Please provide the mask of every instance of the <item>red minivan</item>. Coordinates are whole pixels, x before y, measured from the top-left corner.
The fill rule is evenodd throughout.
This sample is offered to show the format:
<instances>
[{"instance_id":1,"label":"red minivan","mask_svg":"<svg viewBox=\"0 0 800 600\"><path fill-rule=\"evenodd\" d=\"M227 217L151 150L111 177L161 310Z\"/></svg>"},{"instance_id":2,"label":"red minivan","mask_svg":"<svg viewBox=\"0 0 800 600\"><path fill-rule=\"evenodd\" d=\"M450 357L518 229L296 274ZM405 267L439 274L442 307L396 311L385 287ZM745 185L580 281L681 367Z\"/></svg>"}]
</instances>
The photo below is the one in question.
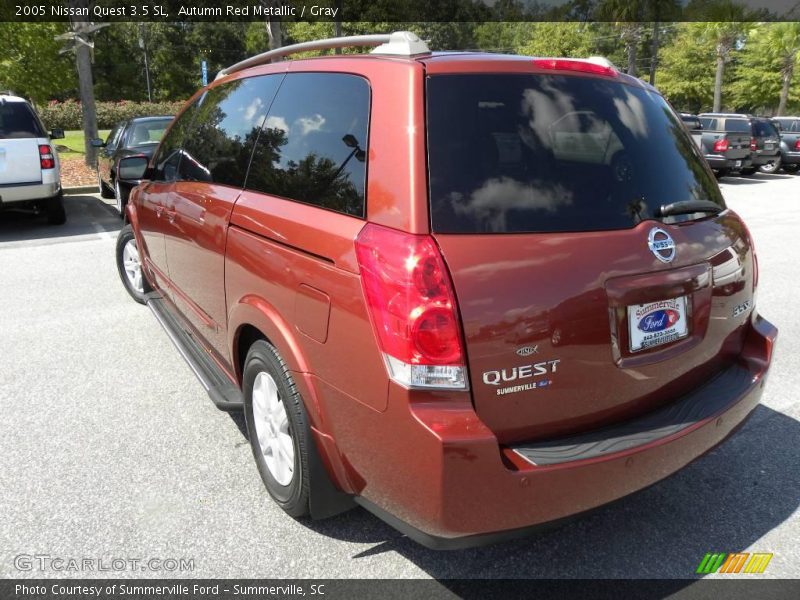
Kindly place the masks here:
<instances>
[{"instance_id":1,"label":"red minivan","mask_svg":"<svg viewBox=\"0 0 800 600\"><path fill-rule=\"evenodd\" d=\"M116 250L121 279L135 300L147 303L220 409L244 411L257 468L271 496L291 516L327 517L359 504L427 547L450 548L497 540L594 508L655 483L712 449L742 424L762 394L778 330L755 312L758 269L751 238L742 220L725 204L711 171L671 107L652 86L619 72L604 59L546 59L473 53L432 53L413 33L330 39L279 49L232 66L189 101L166 134L149 165L135 157L120 161L121 176L142 181L132 192ZM270 62L295 51L344 45L377 46L371 53Z\"/></svg>"}]
</instances>

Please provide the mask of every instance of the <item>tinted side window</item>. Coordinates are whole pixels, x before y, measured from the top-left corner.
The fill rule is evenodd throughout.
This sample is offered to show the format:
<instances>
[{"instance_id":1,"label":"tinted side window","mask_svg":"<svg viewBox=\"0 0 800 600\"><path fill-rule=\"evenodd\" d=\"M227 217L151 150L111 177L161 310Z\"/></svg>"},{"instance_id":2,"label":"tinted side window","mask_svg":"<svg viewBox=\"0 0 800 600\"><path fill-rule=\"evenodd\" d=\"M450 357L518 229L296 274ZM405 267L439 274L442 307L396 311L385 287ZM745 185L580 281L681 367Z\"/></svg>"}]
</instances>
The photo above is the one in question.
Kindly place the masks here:
<instances>
[{"instance_id":1,"label":"tinted side window","mask_svg":"<svg viewBox=\"0 0 800 600\"><path fill-rule=\"evenodd\" d=\"M180 180L213 182L238 187L243 187L254 144L259 134L267 111L284 75L269 75L242 79L210 89L198 109L195 122L184 146L179 171Z\"/></svg>"},{"instance_id":2,"label":"tinted side window","mask_svg":"<svg viewBox=\"0 0 800 600\"><path fill-rule=\"evenodd\" d=\"M256 147L246 187L256 190L363 218L365 210L365 184L370 102L370 88L366 80L356 75L329 73L298 73L287 75L270 110Z\"/></svg>"},{"instance_id":3,"label":"tinted side window","mask_svg":"<svg viewBox=\"0 0 800 600\"><path fill-rule=\"evenodd\" d=\"M705 117L700 119L702 129L712 130L716 130L717 126L717 120L713 118Z\"/></svg>"},{"instance_id":4,"label":"tinted side window","mask_svg":"<svg viewBox=\"0 0 800 600\"><path fill-rule=\"evenodd\" d=\"M23 102L4 102L0 104L0 138L27 138L44 137L44 132L39 124L38 120L29 106Z\"/></svg>"},{"instance_id":5,"label":"tinted side window","mask_svg":"<svg viewBox=\"0 0 800 600\"><path fill-rule=\"evenodd\" d=\"M105 142L107 148L112 149L116 148L118 144L118 140L121 134L125 124L120 123L115 125L107 137Z\"/></svg>"},{"instance_id":6,"label":"tinted side window","mask_svg":"<svg viewBox=\"0 0 800 600\"><path fill-rule=\"evenodd\" d=\"M200 96L191 106L187 107L174 123L162 140L153 161L152 181L172 181L176 180L178 166L180 162L181 150L185 137L190 128L198 106L204 96Z\"/></svg>"},{"instance_id":7,"label":"tinted side window","mask_svg":"<svg viewBox=\"0 0 800 600\"><path fill-rule=\"evenodd\" d=\"M795 132L799 132L800 130L800 120L795 120L797 121L793 121L791 127L790 131Z\"/></svg>"}]
</instances>

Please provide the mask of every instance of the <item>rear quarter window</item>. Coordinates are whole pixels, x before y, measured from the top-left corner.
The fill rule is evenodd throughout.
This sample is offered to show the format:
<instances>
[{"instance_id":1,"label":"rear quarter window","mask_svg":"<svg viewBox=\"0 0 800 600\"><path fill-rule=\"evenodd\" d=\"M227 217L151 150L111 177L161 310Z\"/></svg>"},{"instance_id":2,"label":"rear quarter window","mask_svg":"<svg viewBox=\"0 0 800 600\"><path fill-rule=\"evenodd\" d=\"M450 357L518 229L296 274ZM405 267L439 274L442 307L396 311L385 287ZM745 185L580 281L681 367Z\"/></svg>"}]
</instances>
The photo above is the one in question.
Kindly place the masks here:
<instances>
[{"instance_id":1,"label":"rear quarter window","mask_svg":"<svg viewBox=\"0 0 800 600\"><path fill-rule=\"evenodd\" d=\"M656 217L661 205L683 200L708 200L722 204L720 192L684 125L662 97L656 93L608 79L572 76L526 74L432 75L427 82L428 154L432 230L442 233L503 233L608 230L629 228L646 219Z\"/></svg>"},{"instance_id":2,"label":"rear quarter window","mask_svg":"<svg viewBox=\"0 0 800 600\"><path fill-rule=\"evenodd\" d=\"M45 137L45 134L31 108L25 102L0 102L0 138L12 139Z\"/></svg>"},{"instance_id":3,"label":"rear quarter window","mask_svg":"<svg viewBox=\"0 0 800 600\"><path fill-rule=\"evenodd\" d=\"M286 77L271 107L255 150L247 181L246 188L358 217L365 215L366 179L370 101L370 86L361 76L339 73L289 73Z\"/></svg>"}]
</instances>

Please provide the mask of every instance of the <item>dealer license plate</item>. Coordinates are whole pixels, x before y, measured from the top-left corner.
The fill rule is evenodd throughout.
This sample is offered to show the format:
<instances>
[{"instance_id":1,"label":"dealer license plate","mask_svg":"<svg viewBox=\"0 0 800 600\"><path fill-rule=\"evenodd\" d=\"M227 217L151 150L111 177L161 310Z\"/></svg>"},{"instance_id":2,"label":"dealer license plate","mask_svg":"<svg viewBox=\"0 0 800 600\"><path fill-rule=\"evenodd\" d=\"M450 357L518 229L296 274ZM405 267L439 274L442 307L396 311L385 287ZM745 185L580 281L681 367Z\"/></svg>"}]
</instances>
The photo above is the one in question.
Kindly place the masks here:
<instances>
[{"instance_id":1,"label":"dealer license plate","mask_svg":"<svg viewBox=\"0 0 800 600\"><path fill-rule=\"evenodd\" d=\"M688 336L687 311L687 303L686 296L677 298L636 305L627 306L630 346L630 351L634 352L672 342Z\"/></svg>"}]
</instances>

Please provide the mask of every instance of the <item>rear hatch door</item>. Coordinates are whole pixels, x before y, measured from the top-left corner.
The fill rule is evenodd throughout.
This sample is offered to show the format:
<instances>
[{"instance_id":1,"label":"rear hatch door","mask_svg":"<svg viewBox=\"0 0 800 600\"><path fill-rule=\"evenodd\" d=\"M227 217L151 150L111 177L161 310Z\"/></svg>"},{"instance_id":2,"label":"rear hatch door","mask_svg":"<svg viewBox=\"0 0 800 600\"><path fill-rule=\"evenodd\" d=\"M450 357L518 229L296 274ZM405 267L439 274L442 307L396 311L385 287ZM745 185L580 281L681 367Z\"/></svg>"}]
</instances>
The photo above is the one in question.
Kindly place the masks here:
<instances>
[{"instance_id":1,"label":"rear hatch door","mask_svg":"<svg viewBox=\"0 0 800 600\"><path fill-rule=\"evenodd\" d=\"M752 259L743 226L731 211L714 214L725 206L714 179L693 142L666 102L656 92L612 78L534 73L432 75L427 81L429 170L432 229L452 276L463 325L473 400L479 416L504 443L588 430L652 410L706 380L739 351L744 316L731 317L734 305L750 300ZM716 210L662 217L662 204L703 201ZM730 288L714 285L715 274Z\"/></svg>"},{"instance_id":2,"label":"rear hatch door","mask_svg":"<svg viewBox=\"0 0 800 600\"><path fill-rule=\"evenodd\" d=\"M33 113L26 103L17 101L0 101L0 185L5 185L23 183L37 183L41 181L41 173L39 151L37 138L45 136Z\"/></svg>"}]
</instances>

